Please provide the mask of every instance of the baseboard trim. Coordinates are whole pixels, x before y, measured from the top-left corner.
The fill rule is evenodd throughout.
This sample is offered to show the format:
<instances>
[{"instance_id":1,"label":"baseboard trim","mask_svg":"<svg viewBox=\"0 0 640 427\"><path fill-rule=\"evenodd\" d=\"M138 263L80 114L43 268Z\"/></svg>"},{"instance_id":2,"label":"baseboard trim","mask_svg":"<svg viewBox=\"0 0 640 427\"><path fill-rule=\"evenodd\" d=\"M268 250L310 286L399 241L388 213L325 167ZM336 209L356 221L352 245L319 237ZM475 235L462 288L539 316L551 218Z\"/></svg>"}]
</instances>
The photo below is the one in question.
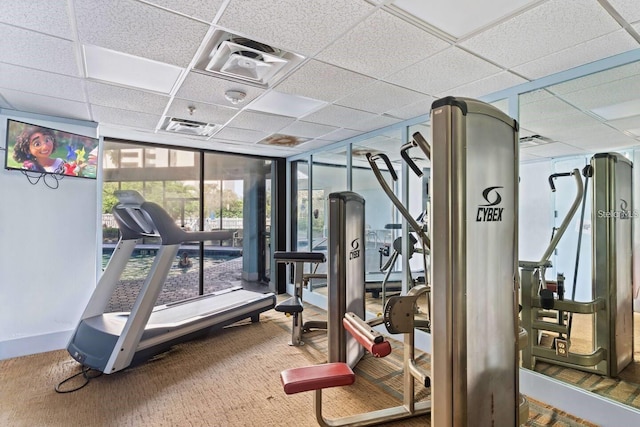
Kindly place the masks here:
<instances>
[{"instance_id":1,"label":"baseboard trim","mask_svg":"<svg viewBox=\"0 0 640 427\"><path fill-rule=\"evenodd\" d=\"M67 346L73 332L72 330L32 336L0 341L0 360L40 353L63 349Z\"/></svg>"}]
</instances>

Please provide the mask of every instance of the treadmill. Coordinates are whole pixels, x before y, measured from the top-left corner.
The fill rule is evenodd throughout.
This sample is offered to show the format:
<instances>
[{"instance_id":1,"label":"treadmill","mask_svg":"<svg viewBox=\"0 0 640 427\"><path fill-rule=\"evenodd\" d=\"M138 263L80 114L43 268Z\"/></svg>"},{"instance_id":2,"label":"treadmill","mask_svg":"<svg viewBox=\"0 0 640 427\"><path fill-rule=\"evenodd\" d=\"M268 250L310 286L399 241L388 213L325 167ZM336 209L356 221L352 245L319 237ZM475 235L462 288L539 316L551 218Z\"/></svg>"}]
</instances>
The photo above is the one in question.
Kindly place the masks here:
<instances>
[{"instance_id":1,"label":"treadmill","mask_svg":"<svg viewBox=\"0 0 640 427\"><path fill-rule=\"evenodd\" d=\"M186 242L228 239L233 236L231 231L189 232L182 230L164 209L155 203L146 201L138 192L127 190L114 192L119 201L112 211L121 233L121 237L73 334L67 348L71 356L82 365L109 374L122 370L133 364L142 362L180 342L204 335L249 317L253 323L258 322L260 313L272 309L276 302L275 294L253 292L237 287L154 307L182 242ZM104 313L124 269L138 241L144 237L161 237L161 245L143 285L130 312Z\"/></svg>"}]
</instances>

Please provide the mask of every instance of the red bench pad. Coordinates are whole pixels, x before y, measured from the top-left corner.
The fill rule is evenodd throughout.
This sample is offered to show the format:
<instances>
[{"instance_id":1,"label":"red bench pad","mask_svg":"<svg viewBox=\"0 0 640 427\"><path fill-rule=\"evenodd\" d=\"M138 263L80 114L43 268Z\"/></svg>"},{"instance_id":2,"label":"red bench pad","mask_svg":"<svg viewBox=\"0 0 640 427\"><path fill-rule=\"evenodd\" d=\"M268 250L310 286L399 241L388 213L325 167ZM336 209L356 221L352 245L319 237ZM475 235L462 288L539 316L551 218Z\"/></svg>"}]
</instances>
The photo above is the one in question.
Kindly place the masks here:
<instances>
[{"instance_id":1,"label":"red bench pad","mask_svg":"<svg viewBox=\"0 0 640 427\"><path fill-rule=\"evenodd\" d=\"M345 328L358 342L361 345L370 353L374 356L378 358L385 357L390 354L392 350L390 342L385 340L379 343L372 342L371 340L360 331L354 327L345 319L343 319L343 325Z\"/></svg>"},{"instance_id":2,"label":"red bench pad","mask_svg":"<svg viewBox=\"0 0 640 427\"><path fill-rule=\"evenodd\" d=\"M355 375L348 364L340 362L328 363L295 368L291 368L281 372L281 381L286 394L293 394L307 391L339 386L352 385L355 381Z\"/></svg>"}]
</instances>

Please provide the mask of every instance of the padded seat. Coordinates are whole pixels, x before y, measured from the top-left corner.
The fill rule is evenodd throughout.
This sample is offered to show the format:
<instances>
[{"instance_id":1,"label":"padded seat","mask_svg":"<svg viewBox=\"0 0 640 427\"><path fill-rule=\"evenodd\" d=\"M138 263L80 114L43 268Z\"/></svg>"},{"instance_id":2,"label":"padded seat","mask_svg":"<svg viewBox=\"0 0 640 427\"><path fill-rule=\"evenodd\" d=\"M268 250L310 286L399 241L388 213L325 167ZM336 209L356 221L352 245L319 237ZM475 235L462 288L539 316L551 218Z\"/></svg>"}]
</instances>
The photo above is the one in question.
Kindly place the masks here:
<instances>
[{"instance_id":1,"label":"padded seat","mask_svg":"<svg viewBox=\"0 0 640 427\"><path fill-rule=\"evenodd\" d=\"M301 299L297 296L293 296L277 304L274 308L276 311L280 312L293 314L294 313L300 313L303 311L303 307Z\"/></svg>"},{"instance_id":2,"label":"padded seat","mask_svg":"<svg viewBox=\"0 0 640 427\"><path fill-rule=\"evenodd\" d=\"M281 381L286 394L292 394L331 387L351 385L355 382L355 375L348 364L340 362L328 363L288 369L281 372Z\"/></svg>"},{"instance_id":3,"label":"padded seat","mask_svg":"<svg viewBox=\"0 0 640 427\"><path fill-rule=\"evenodd\" d=\"M273 256L275 261L279 263L305 262L318 263L324 263L326 260L324 253L318 252L296 252L276 251Z\"/></svg>"}]
</instances>

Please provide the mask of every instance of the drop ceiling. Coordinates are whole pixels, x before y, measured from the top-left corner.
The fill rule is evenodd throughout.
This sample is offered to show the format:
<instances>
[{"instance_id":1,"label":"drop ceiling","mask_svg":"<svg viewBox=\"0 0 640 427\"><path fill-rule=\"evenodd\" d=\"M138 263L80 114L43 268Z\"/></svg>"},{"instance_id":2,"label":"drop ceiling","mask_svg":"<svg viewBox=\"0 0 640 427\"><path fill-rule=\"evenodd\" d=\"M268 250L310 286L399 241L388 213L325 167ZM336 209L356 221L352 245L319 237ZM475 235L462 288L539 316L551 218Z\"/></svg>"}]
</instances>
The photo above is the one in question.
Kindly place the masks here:
<instances>
[{"instance_id":1,"label":"drop ceiling","mask_svg":"<svg viewBox=\"0 0 640 427\"><path fill-rule=\"evenodd\" d=\"M449 95L479 98L569 69L640 48L640 8L636 0L445 0L426 2L419 0L316 0L304 3L298 0L199 0L178 2L166 0L29 0L0 2L0 108L96 122L101 136L249 154L283 157L296 155L427 114L432 100ZM522 146L521 159L531 160L640 146L640 65L540 90L523 97L520 121L523 137L537 136Z\"/></svg>"}]
</instances>

